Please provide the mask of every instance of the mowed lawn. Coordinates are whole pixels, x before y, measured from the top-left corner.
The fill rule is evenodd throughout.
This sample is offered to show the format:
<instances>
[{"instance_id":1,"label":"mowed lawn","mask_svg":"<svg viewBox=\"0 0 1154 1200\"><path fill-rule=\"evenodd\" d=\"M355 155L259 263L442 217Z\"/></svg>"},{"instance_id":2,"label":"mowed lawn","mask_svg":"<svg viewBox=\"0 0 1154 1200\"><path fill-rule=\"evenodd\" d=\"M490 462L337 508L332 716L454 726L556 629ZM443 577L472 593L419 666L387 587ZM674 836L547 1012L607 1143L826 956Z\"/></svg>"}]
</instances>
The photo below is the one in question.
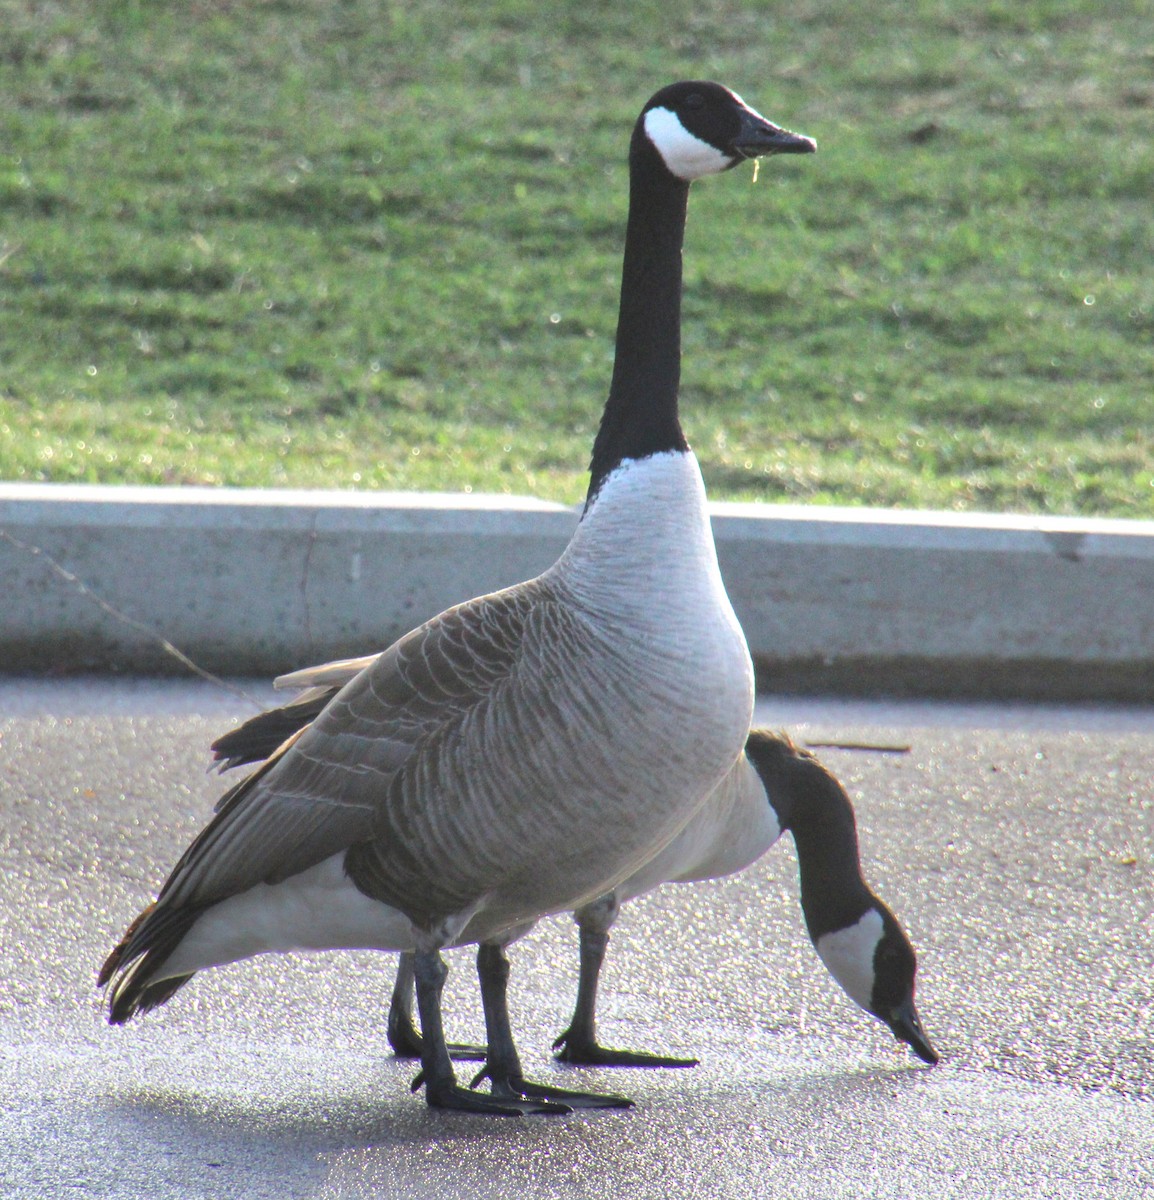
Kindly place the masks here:
<instances>
[{"instance_id":1,"label":"mowed lawn","mask_svg":"<svg viewBox=\"0 0 1154 1200\"><path fill-rule=\"evenodd\" d=\"M627 182L624 151L637 109L660 84L695 75L727 82L774 120L818 138L818 156L772 160L695 186L686 248L683 419L715 498L1154 517L1154 29L1147 0L867 0L861 4L586 0L192 0L179 6L152 0L0 0L0 477L7 480L506 491L577 501L611 365Z\"/></svg>"}]
</instances>

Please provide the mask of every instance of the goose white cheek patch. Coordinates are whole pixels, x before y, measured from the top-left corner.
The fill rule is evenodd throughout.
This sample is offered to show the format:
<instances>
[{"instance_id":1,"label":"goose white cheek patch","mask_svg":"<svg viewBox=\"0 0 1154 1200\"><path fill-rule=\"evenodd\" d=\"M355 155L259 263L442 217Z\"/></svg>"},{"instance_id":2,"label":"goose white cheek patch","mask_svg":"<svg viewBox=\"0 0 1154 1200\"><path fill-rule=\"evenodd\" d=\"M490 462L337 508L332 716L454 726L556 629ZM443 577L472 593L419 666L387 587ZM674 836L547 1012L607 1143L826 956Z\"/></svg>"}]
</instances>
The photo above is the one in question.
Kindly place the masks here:
<instances>
[{"instance_id":1,"label":"goose white cheek patch","mask_svg":"<svg viewBox=\"0 0 1154 1200\"><path fill-rule=\"evenodd\" d=\"M874 957L879 943L884 933L884 925L881 915L874 909L869 909L854 925L820 936L815 945L815 949L825 966L851 998L863 1009L869 1010L874 980Z\"/></svg>"},{"instance_id":2,"label":"goose white cheek patch","mask_svg":"<svg viewBox=\"0 0 1154 1200\"><path fill-rule=\"evenodd\" d=\"M689 132L674 112L661 106L646 113L644 123L645 133L660 154L670 172L687 182L707 175L720 173L733 163L733 158Z\"/></svg>"}]
</instances>

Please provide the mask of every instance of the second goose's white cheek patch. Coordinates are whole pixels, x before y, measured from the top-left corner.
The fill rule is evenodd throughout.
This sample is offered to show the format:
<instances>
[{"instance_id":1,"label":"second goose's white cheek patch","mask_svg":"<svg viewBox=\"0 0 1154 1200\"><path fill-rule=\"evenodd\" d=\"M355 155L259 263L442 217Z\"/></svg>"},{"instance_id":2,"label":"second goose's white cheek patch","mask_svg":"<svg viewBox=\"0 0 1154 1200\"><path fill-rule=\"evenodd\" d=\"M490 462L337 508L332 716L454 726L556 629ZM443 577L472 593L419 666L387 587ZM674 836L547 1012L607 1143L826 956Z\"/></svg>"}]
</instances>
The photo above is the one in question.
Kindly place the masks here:
<instances>
[{"instance_id":1,"label":"second goose's white cheek patch","mask_svg":"<svg viewBox=\"0 0 1154 1200\"><path fill-rule=\"evenodd\" d=\"M881 915L874 909L869 909L856 924L820 937L814 947L826 967L847 993L859 1006L868 1011L874 982L873 962L878 945L884 933L884 925Z\"/></svg>"},{"instance_id":2,"label":"second goose's white cheek patch","mask_svg":"<svg viewBox=\"0 0 1154 1200\"><path fill-rule=\"evenodd\" d=\"M646 135L658 151L670 172L679 178L690 181L706 175L720 173L732 164L734 159L688 131L673 111L658 107L650 110L645 117L644 126Z\"/></svg>"}]
</instances>

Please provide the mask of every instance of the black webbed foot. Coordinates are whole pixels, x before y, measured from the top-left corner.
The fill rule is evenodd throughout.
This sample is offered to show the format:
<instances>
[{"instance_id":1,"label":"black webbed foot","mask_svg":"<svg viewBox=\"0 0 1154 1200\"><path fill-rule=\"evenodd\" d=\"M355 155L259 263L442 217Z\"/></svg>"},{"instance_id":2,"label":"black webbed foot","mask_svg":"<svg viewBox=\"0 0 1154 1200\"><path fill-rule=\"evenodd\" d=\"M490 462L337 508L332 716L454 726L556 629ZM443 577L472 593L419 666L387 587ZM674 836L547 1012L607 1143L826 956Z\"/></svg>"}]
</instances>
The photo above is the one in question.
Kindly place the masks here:
<instances>
[{"instance_id":1,"label":"black webbed foot","mask_svg":"<svg viewBox=\"0 0 1154 1200\"><path fill-rule=\"evenodd\" d=\"M426 1091L426 1101L429 1107L478 1114L519 1117L525 1115L564 1115L573 1111L573 1105L512 1093L505 1095L495 1091L487 1093L465 1088L455 1083L442 1083L434 1088L428 1086L423 1070L412 1081L411 1090L415 1092L424 1084Z\"/></svg>"},{"instance_id":2,"label":"black webbed foot","mask_svg":"<svg viewBox=\"0 0 1154 1200\"><path fill-rule=\"evenodd\" d=\"M470 1087L475 1088L486 1078L490 1079L492 1088L490 1095L504 1099L534 1101L561 1105L569 1109L616 1109L633 1107L633 1102L626 1097L619 1095L582 1092L533 1083L520 1076L506 1075L495 1071L487 1064L471 1081Z\"/></svg>"},{"instance_id":3,"label":"black webbed foot","mask_svg":"<svg viewBox=\"0 0 1154 1200\"><path fill-rule=\"evenodd\" d=\"M558 1037L553 1044L556 1060L572 1065L619 1067L666 1068L687 1068L699 1065L698 1059L659 1055L646 1052L622 1050L603 1047L595 1041L577 1037L567 1030Z\"/></svg>"}]
</instances>

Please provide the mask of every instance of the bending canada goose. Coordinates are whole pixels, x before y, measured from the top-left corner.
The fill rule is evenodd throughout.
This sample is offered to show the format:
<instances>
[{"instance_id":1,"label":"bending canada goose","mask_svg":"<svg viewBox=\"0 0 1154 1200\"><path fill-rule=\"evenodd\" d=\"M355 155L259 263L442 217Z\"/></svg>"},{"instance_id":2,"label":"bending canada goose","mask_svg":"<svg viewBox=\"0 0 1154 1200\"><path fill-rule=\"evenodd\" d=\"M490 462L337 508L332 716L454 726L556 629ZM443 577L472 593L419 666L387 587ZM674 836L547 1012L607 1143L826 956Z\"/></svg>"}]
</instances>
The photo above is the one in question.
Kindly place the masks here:
<instances>
[{"instance_id":1,"label":"bending canada goose","mask_svg":"<svg viewBox=\"0 0 1154 1200\"><path fill-rule=\"evenodd\" d=\"M197 970L269 951L336 948L412 949L423 1038L421 1076L429 1105L478 1112L564 1111L569 1103L620 1104L626 1101L553 1092L525 1082L503 1009L507 964L498 943L542 915L581 907L621 883L674 837L737 759L749 729L754 685L748 649L720 580L700 473L678 421L681 251L689 183L757 156L814 151L813 141L777 128L717 83L689 82L663 88L644 106L630 142L630 196L614 371L592 457L590 486L582 520L558 563L535 579L448 610L402 638L344 687L316 720L221 800L216 816L182 856L153 904L135 920L100 971L100 984L111 983L110 1020L117 1024L168 1000ZM441 1025L442 947L484 942L489 1095L460 1087L455 1078Z\"/></svg>"},{"instance_id":2,"label":"bending canada goose","mask_svg":"<svg viewBox=\"0 0 1154 1200\"><path fill-rule=\"evenodd\" d=\"M725 876L743 870L763 855L787 828L793 835L797 852L802 910L814 949L835 980L857 1005L886 1024L896 1038L929 1064L940 1058L924 1032L915 1004L916 953L891 910L870 889L862 876L853 805L838 780L813 755L794 746L788 738L763 730L752 730L742 757L683 832L634 876L576 913L581 948L578 996L571 1024L554 1043L560 1060L591 1065L692 1066L697 1061L602 1048L595 1038L595 1011L598 980L611 928L623 903L665 882L685 883Z\"/></svg>"},{"instance_id":3,"label":"bending canada goose","mask_svg":"<svg viewBox=\"0 0 1154 1200\"><path fill-rule=\"evenodd\" d=\"M610 931L622 904L666 882L692 882L737 873L758 859L789 829L797 849L802 910L815 951L837 982L856 1004L886 1024L896 1037L928 1064L939 1058L923 1029L915 1003L916 954L899 922L863 879L852 802L835 776L813 755L794 746L788 737L754 729L738 762L674 841L625 882L574 913L580 936L580 969L577 1001L570 1024L554 1043L560 1060L574 1064L609 1066L689 1067L698 1060L605 1048L597 1043L595 1025L597 987ZM224 769L273 754L283 738L316 716L336 691L333 683L364 660L349 660L284 676L277 685L308 684L310 689L288 705L259 715L214 742L213 749ZM399 1056L419 1056L420 1039L411 1018L412 963L403 955L387 1020L389 1041ZM478 1048L456 1047L456 1058L479 1056Z\"/></svg>"}]
</instances>

